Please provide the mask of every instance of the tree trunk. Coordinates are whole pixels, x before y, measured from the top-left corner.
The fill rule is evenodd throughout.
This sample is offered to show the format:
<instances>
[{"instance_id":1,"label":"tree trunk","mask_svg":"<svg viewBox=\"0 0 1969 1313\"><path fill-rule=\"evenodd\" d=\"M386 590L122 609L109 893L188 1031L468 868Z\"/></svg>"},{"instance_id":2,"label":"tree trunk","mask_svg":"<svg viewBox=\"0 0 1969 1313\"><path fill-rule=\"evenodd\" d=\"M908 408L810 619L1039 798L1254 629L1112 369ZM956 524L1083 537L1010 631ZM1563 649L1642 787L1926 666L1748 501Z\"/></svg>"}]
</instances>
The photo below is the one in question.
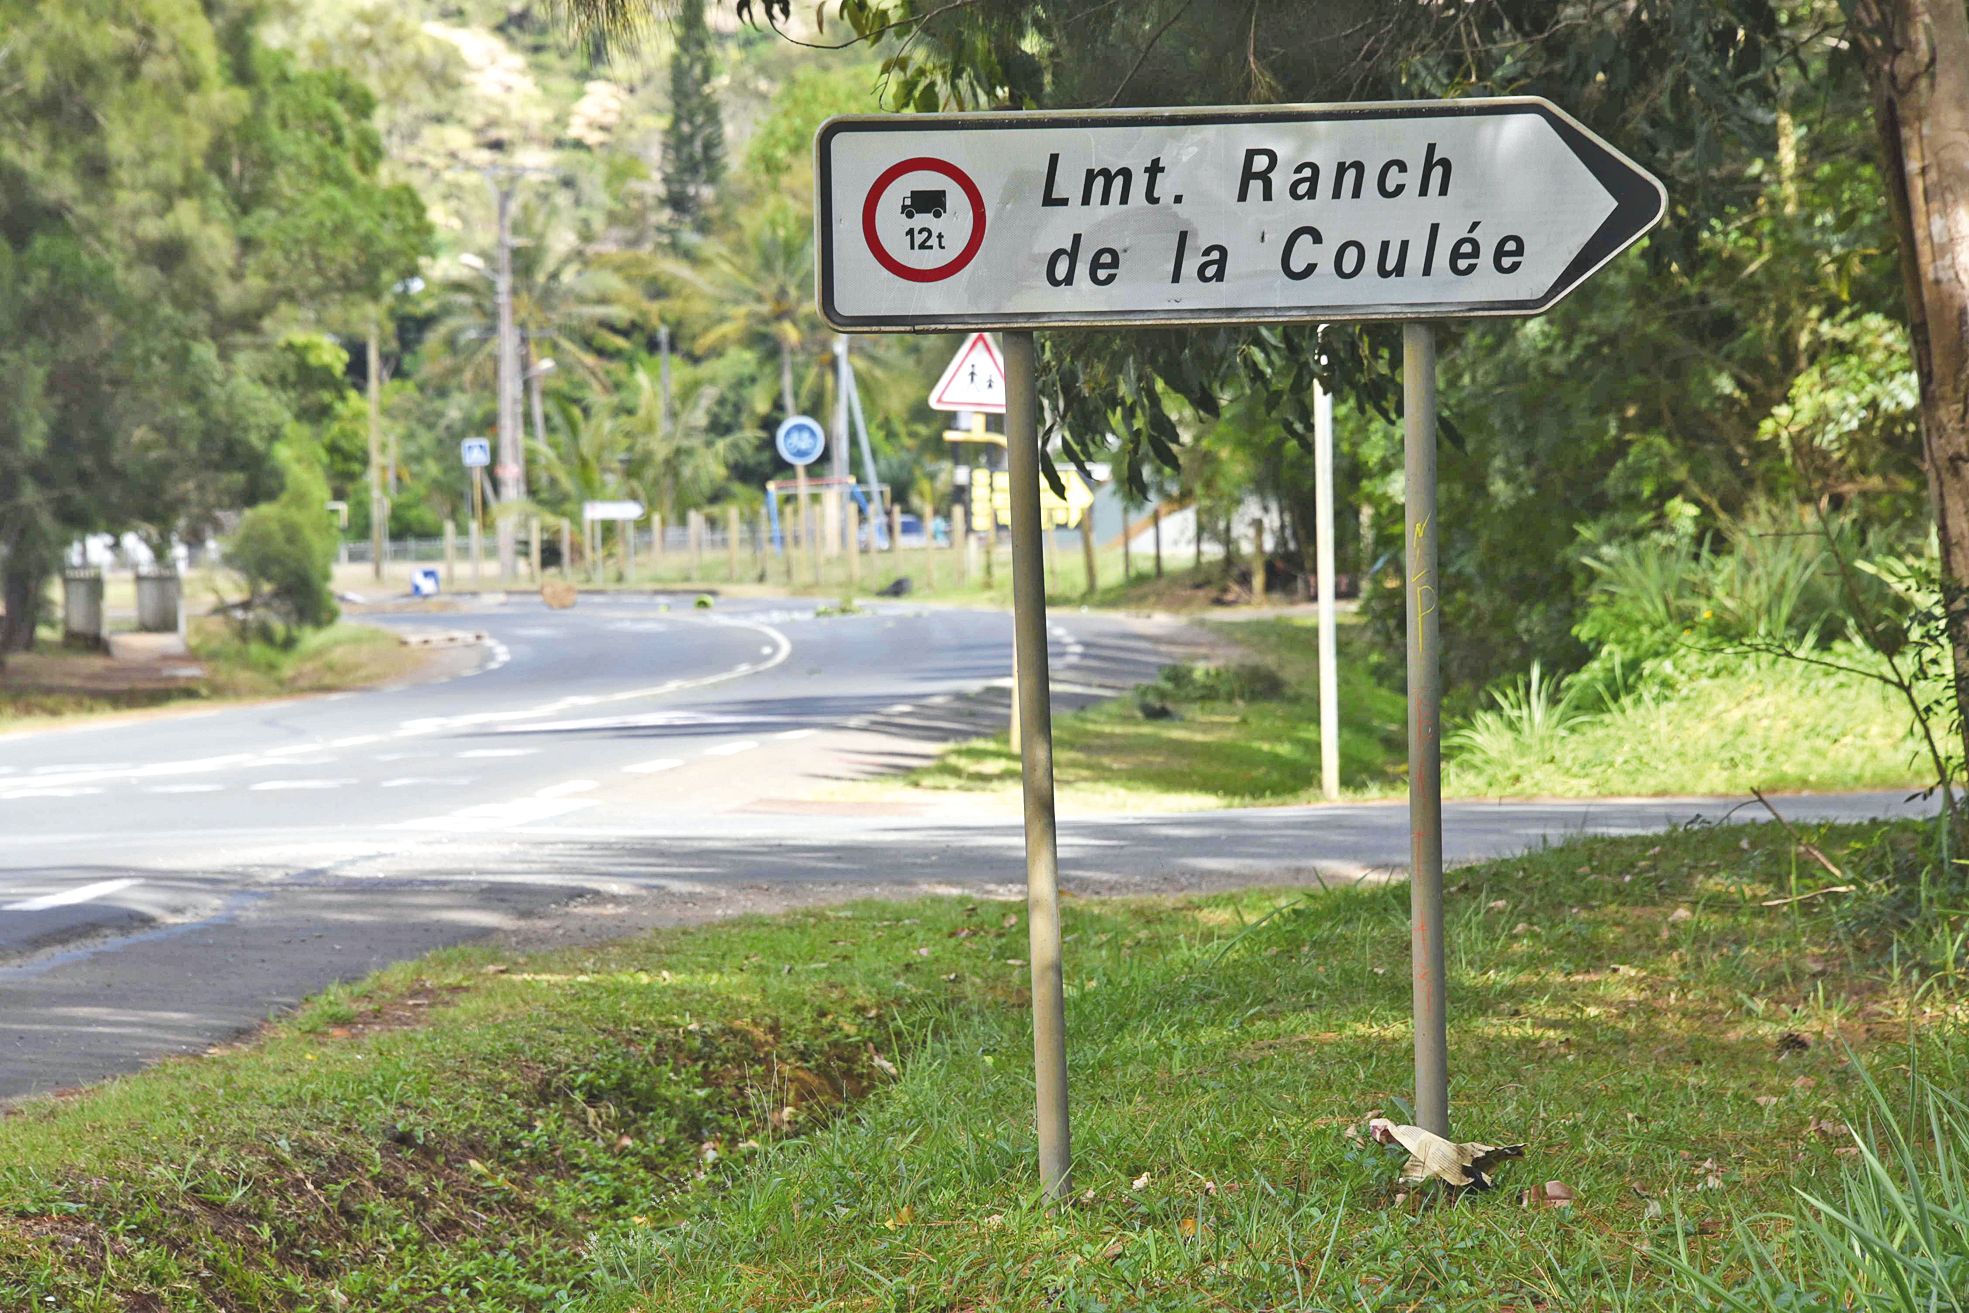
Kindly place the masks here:
<instances>
[{"instance_id":1,"label":"tree trunk","mask_svg":"<svg viewBox=\"0 0 1969 1313\"><path fill-rule=\"evenodd\" d=\"M1852 7L1852 36L1861 52L1871 92L1882 155L1882 174L1898 236L1912 345L1919 378L1924 458L1938 533L1958 708L1962 711L1964 750L1969 750L1969 544L1969 14L1961 0L1856 0Z\"/></svg>"},{"instance_id":2,"label":"tree trunk","mask_svg":"<svg viewBox=\"0 0 1969 1313\"><path fill-rule=\"evenodd\" d=\"M782 340L780 348L781 395L783 408L782 419L792 416L795 412L792 355L790 347Z\"/></svg>"},{"instance_id":3,"label":"tree trunk","mask_svg":"<svg viewBox=\"0 0 1969 1313\"><path fill-rule=\"evenodd\" d=\"M5 568L0 570L0 606L4 606L4 618L0 618L0 659L8 653L27 651L32 646L40 615L47 572L38 556L21 545L7 555Z\"/></svg>"}]
</instances>

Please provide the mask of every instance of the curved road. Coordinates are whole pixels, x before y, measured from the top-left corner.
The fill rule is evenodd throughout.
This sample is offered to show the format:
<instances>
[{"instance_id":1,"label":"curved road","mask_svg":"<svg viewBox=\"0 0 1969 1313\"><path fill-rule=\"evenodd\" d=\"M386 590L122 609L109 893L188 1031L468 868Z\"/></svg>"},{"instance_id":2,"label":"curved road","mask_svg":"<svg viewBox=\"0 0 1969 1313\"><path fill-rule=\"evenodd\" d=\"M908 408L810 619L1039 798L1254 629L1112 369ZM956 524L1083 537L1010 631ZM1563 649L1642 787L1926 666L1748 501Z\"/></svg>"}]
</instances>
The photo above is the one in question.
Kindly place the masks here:
<instances>
[{"instance_id":1,"label":"curved road","mask_svg":"<svg viewBox=\"0 0 1969 1313\"><path fill-rule=\"evenodd\" d=\"M1023 882L1017 822L955 809L815 801L829 783L915 764L943 743L1004 725L1011 624L1005 614L899 605L848 617L817 617L811 604L729 603L701 612L679 597L588 597L569 612L549 612L531 597L454 614L371 616L396 628L477 630L484 641L451 654L455 675L390 689L0 736L0 1100L79 1084L227 1039L322 987L440 946L505 931L536 943L802 901L932 891L1016 894ZM1138 891L1358 877L1405 861L1407 822L1400 806L1366 805L1065 821L1061 855L1069 888ZM1451 860L1494 856L1577 831L1633 831L1731 811L1725 804L1667 800L1638 803L1456 804L1447 809ZM1052 631L1056 708L1110 696L1199 645L1196 634L1173 623L1064 612ZM1902 807L1898 794L1794 802L1798 817L1882 815Z\"/></svg>"}]
</instances>

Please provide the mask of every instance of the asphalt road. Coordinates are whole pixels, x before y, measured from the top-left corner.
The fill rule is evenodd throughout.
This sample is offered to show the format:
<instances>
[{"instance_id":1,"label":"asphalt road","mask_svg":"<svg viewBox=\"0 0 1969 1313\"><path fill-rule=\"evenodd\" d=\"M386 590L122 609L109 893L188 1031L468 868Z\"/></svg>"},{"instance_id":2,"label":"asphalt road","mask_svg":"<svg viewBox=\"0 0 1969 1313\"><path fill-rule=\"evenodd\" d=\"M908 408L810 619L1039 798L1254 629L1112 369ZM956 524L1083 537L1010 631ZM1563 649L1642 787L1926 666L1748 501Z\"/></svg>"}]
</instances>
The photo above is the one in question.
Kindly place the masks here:
<instances>
[{"instance_id":1,"label":"asphalt road","mask_svg":"<svg viewBox=\"0 0 1969 1313\"><path fill-rule=\"evenodd\" d=\"M827 785L920 762L940 743L1004 725L1008 704L1010 618L998 613L896 605L853 616L817 617L811 604L729 603L701 612L679 597L588 597L570 612L549 612L531 598L451 614L375 616L384 625L482 633L452 664L459 673L390 689L0 736L0 1101L76 1085L226 1040L325 986L437 947L495 934L546 943L800 902L919 892L1018 893L1024 873L1017 821L945 806L827 801ZM1356 878L1406 861L1406 814L1399 805L1367 805L1062 821L1062 867L1071 892L1150 891ZM1456 804L1447 809L1447 855L1456 862L1503 854L1574 833L1635 831L1733 814L1733 803L1662 800L1624 803ZM1052 630L1056 708L1112 695L1200 644L1197 633L1169 622L1063 612ZM1788 815L1857 817L1903 811L1900 794L1789 801Z\"/></svg>"}]
</instances>

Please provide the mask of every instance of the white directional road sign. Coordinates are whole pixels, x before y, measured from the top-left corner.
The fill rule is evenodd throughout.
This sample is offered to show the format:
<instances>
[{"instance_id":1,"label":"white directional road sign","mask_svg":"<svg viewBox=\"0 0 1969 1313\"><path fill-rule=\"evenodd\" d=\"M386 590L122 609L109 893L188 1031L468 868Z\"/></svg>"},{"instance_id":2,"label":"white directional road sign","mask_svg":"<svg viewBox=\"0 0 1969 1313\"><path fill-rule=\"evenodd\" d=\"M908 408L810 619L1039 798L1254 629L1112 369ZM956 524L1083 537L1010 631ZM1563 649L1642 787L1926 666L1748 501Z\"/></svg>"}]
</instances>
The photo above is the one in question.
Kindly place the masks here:
<instances>
[{"instance_id":1,"label":"white directional road sign","mask_svg":"<svg viewBox=\"0 0 1969 1313\"><path fill-rule=\"evenodd\" d=\"M967 338L931 391L928 404L933 410L1004 414L1006 381L1002 359L987 334L978 331Z\"/></svg>"},{"instance_id":2,"label":"white directional road sign","mask_svg":"<svg viewBox=\"0 0 1969 1313\"><path fill-rule=\"evenodd\" d=\"M460 446L462 463L469 468L482 468L491 464L491 447L490 440L485 438L466 438L461 441Z\"/></svg>"},{"instance_id":3,"label":"white directional road sign","mask_svg":"<svg viewBox=\"0 0 1969 1313\"><path fill-rule=\"evenodd\" d=\"M826 444L826 431L817 420L802 414L783 419L776 432L776 447L782 458L795 467L803 467L812 463L823 454Z\"/></svg>"},{"instance_id":4,"label":"white directional road sign","mask_svg":"<svg viewBox=\"0 0 1969 1313\"><path fill-rule=\"evenodd\" d=\"M640 519L645 513L645 508L640 502L632 500L616 500L612 501L588 501L583 504L583 521L632 521Z\"/></svg>"},{"instance_id":5,"label":"white directional road sign","mask_svg":"<svg viewBox=\"0 0 1969 1313\"><path fill-rule=\"evenodd\" d=\"M1535 314L1547 308L1661 219L1666 196L1659 182L1553 104L1534 96L1491 99L1274 108L841 117L828 122L817 137L820 310L831 325L844 330L1393 318Z\"/></svg>"}]
</instances>

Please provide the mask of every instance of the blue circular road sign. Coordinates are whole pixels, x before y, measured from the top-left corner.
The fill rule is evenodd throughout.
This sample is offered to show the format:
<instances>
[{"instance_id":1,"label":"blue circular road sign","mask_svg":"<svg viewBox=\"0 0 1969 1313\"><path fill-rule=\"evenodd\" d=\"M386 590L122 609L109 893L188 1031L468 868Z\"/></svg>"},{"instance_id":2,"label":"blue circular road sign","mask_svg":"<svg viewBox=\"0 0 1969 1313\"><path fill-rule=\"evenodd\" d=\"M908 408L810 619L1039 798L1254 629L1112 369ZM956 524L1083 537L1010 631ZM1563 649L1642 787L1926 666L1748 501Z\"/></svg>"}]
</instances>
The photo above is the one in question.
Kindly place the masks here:
<instances>
[{"instance_id":1,"label":"blue circular road sign","mask_svg":"<svg viewBox=\"0 0 1969 1313\"><path fill-rule=\"evenodd\" d=\"M779 454L790 464L803 467L816 461L824 452L826 445L826 432L819 422L809 416L795 415L783 420L776 432L776 444Z\"/></svg>"}]
</instances>

